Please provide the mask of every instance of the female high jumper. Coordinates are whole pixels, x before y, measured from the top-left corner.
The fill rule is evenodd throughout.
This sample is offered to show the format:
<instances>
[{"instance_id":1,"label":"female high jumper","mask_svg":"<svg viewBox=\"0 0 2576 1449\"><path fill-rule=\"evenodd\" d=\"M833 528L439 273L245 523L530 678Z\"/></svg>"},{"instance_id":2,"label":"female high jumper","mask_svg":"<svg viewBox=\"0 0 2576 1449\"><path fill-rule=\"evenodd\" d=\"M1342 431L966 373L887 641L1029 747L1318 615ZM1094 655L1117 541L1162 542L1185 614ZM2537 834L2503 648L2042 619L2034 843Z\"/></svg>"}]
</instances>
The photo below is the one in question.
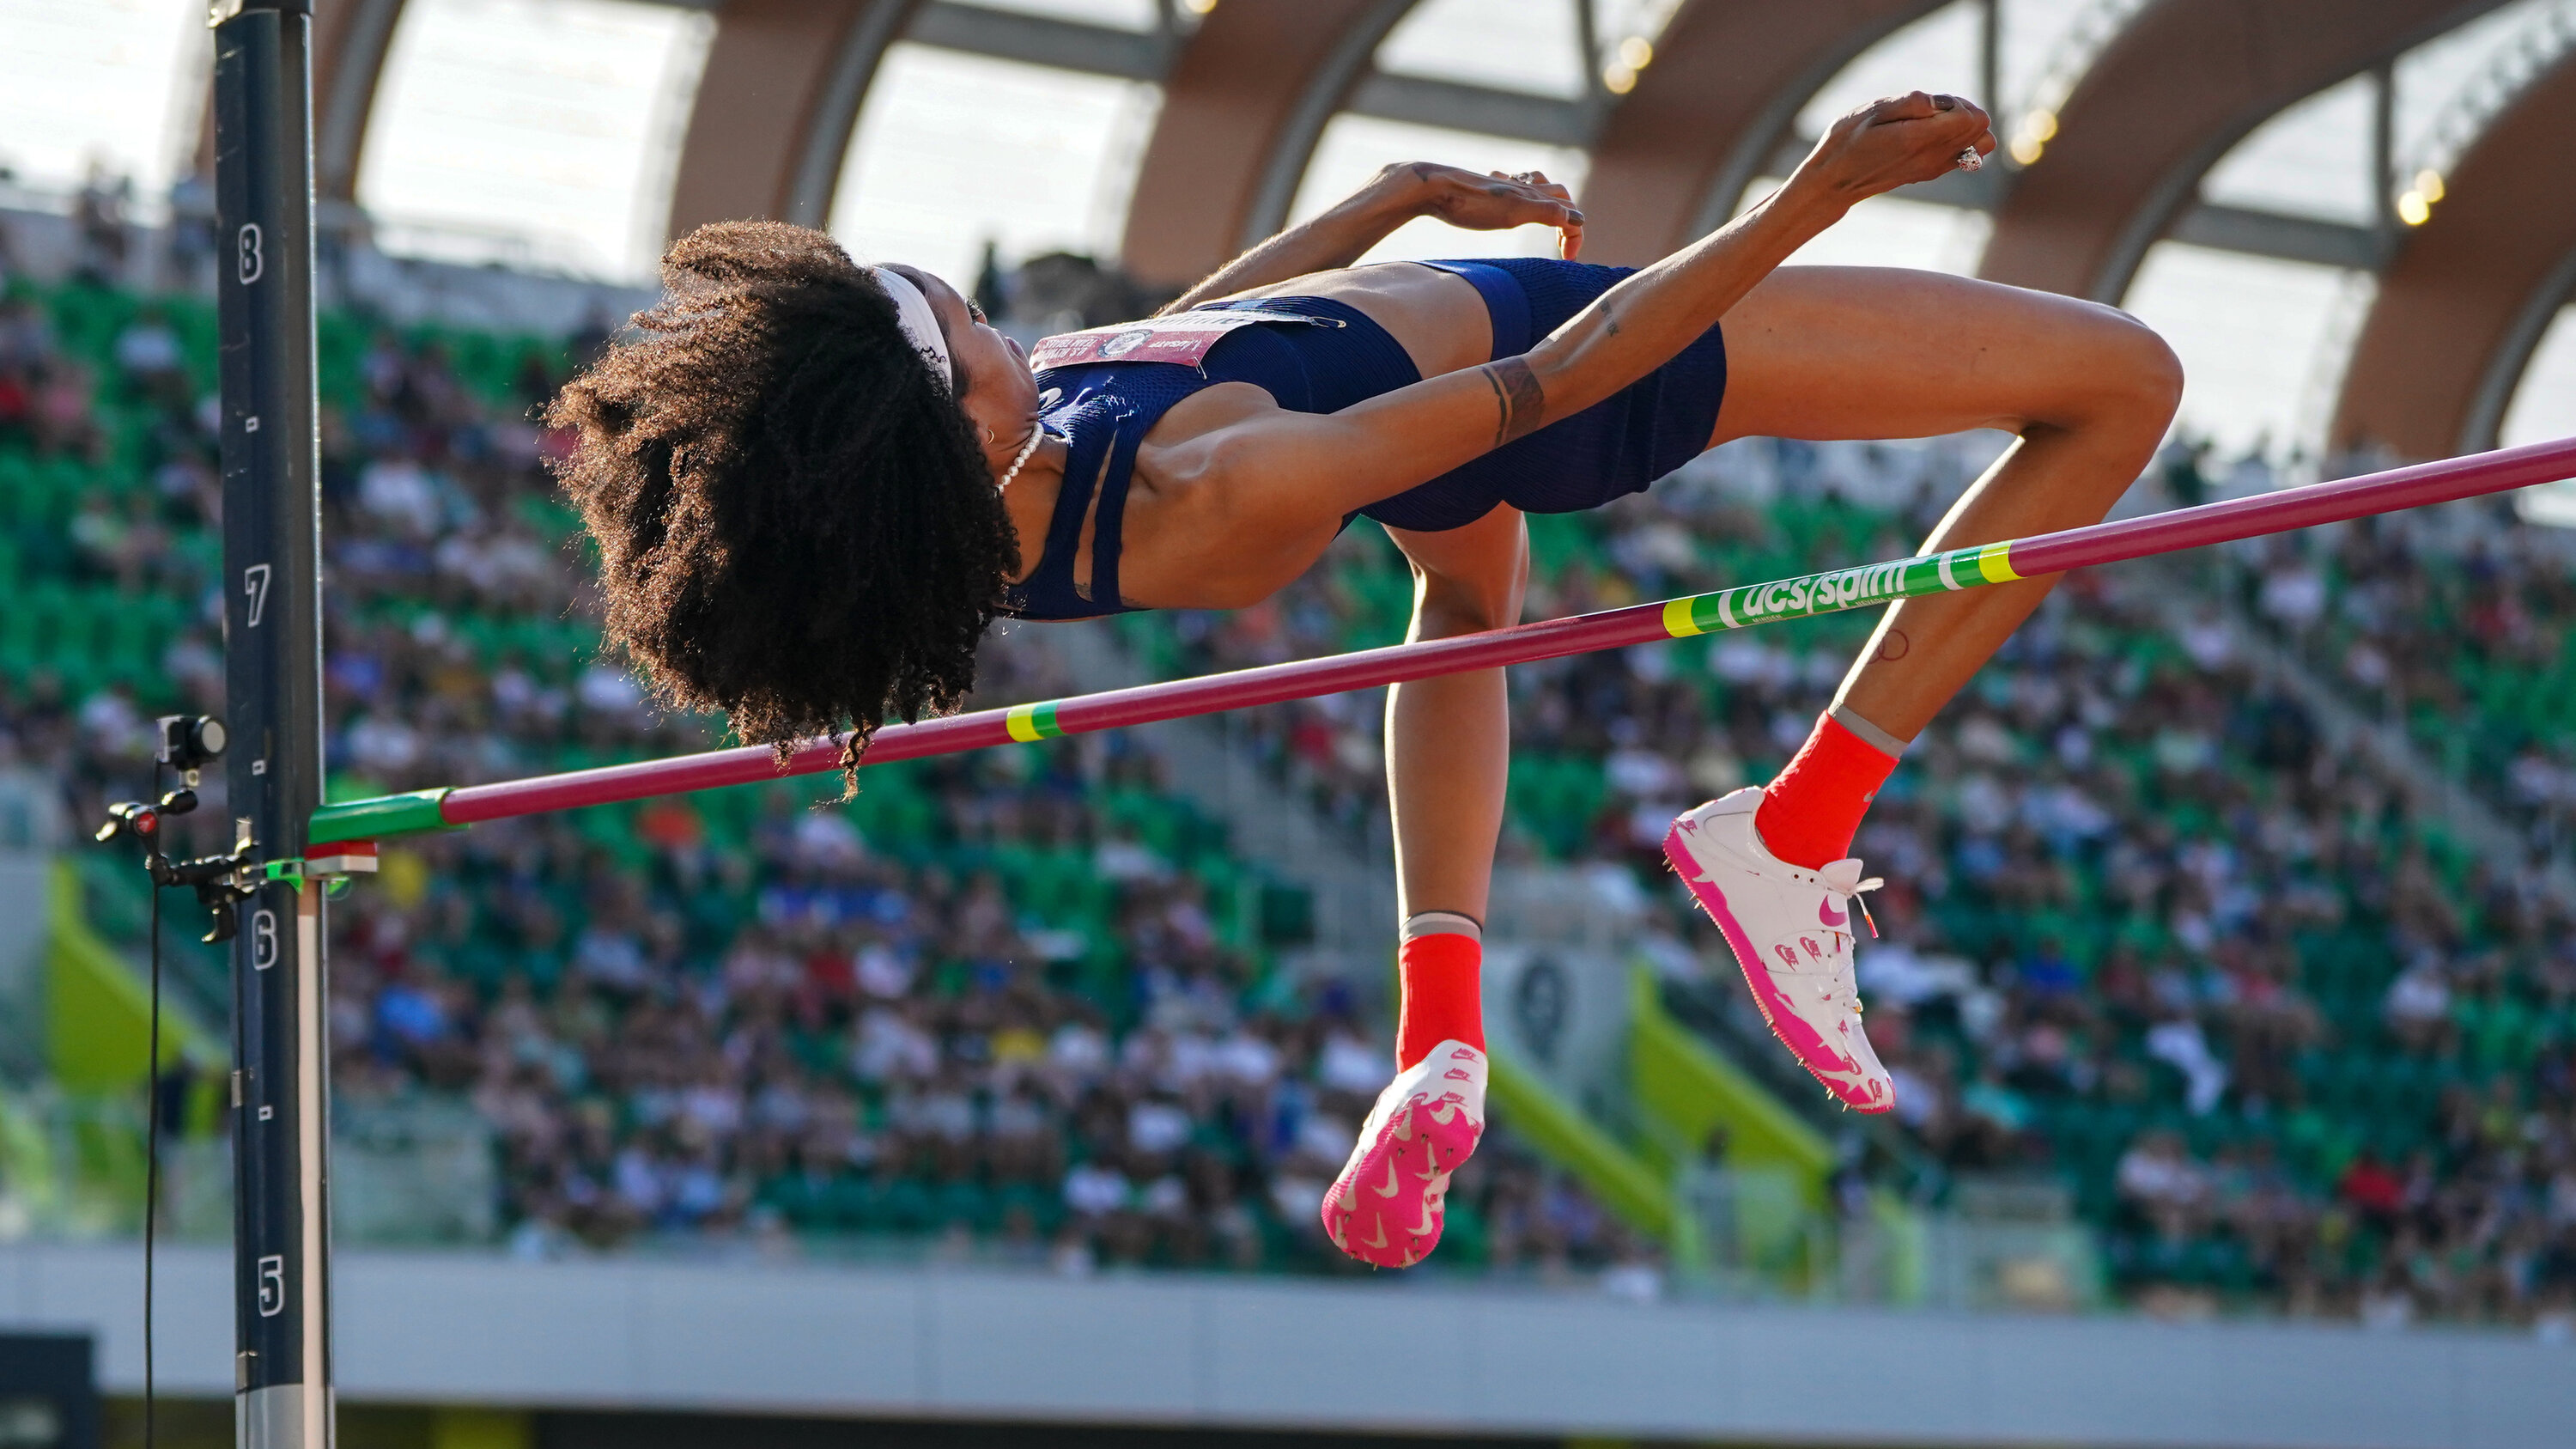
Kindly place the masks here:
<instances>
[{"instance_id":1,"label":"female high jumper","mask_svg":"<svg viewBox=\"0 0 2576 1449\"><path fill-rule=\"evenodd\" d=\"M1926 553L2097 522L2144 468L2178 401L2180 368L2160 338L2119 310L2058 296L1910 270L1780 266L1860 200L1978 163L1994 146L1985 112L1964 100L1916 93L1863 107L1834 124L1778 192L1710 236L1639 272L1577 263L1583 218L1560 185L1428 166L1392 167L1344 204L1249 251L1147 322L1046 340L1028 357L946 282L912 267L859 267L823 234L770 222L714 224L678 241L663 263L668 297L554 402L550 420L579 436L561 474L601 552L607 629L673 706L724 710L747 741L852 729L850 760L881 721L955 708L972 687L977 642L996 615L1069 620L1135 609L1249 607L1304 573L1355 515L1385 526L1416 575L1412 640L1493 629L1519 620L1529 559L1522 514L1597 508L1731 438L1883 439L1999 427L2020 440L1956 502L1923 546ZM1692 809L1673 825L1666 853L1723 932L1777 1035L1835 1096L1862 1112L1890 1109L1893 1086L1862 1031L1847 911L1869 881L1848 851L1864 811L1905 747L2051 589L2040 579L1893 603L1803 746L1775 780ZM1508 696L1498 668L1393 687L1385 725L1401 912L1397 1069L1322 1206L1332 1241L1372 1265L1410 1266L1437 1243L1446 1184L1481 1135L1486 1070L1479 1003L1480 933L1508 777ZM1569 258L1351 265L1403 220L1424 214L1477 230L1551 223Z\"/></svg>"}]
</instances>

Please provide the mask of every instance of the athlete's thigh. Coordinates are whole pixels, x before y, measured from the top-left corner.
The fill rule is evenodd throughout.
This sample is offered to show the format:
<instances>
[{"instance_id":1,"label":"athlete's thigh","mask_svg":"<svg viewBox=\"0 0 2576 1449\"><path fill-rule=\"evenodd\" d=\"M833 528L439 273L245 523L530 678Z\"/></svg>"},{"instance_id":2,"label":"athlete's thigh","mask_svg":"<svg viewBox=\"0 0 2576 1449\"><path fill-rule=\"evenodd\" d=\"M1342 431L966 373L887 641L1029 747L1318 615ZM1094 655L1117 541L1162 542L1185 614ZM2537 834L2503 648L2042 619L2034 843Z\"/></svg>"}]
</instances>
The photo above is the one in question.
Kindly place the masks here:
<instances>
[{"instance_id":1,"label":"athlete's thigh","mask_svg":"<svg viewBox=\"0 0 2576 1449\"><path fill-rule=\"evenodd\" d=\"M1728 384L1711 443L1762 435L1818 440L1931 436L1980 427L2016 429L2031 422L2075 425L2166 383L2172 355L2151 331L2122 311L2078 299L1932 272L1889 268L1781 267L1723 317Z\"/></svg>"},{"instance_id":2,"label":"athlete's thigh","mask_svg":"<svg viewBox=\"0 0 2576 1449\"><path fill-rule=\"evenodd\" d=\"M1525 523L1518 509L1499 503L1483 517L1460 528L1430 532L1387 528L1387 533L1421 574L1422 589L1414 629L1418 637L1435 637L1460 630L1501 627L1518 621L1526 588L1529 560Z\"/></svg>"}]
</instances>

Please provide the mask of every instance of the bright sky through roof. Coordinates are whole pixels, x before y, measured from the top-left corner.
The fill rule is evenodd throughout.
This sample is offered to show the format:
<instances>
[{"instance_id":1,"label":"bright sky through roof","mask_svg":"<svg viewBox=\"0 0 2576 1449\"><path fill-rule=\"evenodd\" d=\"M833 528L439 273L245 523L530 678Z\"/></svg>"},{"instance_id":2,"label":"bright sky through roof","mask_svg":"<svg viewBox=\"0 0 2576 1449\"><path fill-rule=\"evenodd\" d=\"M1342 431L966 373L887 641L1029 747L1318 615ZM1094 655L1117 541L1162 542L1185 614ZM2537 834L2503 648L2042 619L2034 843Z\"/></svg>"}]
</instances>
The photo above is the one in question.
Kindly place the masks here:
<instances>
[{"instance_id":1,"label":"bright sky through roof","mask_svg":"<svg viewBox=\"0 0 2576 1449\"><path fill-rule=\"evenodd\" d=\"M420 224L386 242L409 250L470 256L509 237L524 238L526 262L596 275L641 276L649 270L667 220L670 166L713 24L711 17L688 9L595 0L410 0L395 33L358 180L360 204L391 222Z\"/></svg>"},{"instance_id":2,"label":"bright sky through roof","mask_svg":"<svg viewBox=\"0 0 2576 1449\"><path fill-rule=\"evenodd\" d=\"M985 241L997 241L1008 258L1061 249L1097 255L1115 253L1142 148L1159 105L1159 87L901 44L890 50L869 93L836 195L828 228L861 258L917 264L971 291Z\"/></svg>"},{"instance_id":3,"label":"bright sky through roof","mask_svg":"<svg viewBox=\"0 0 2576 1449\"><path fill-rule=\"evenodd\" d=\"M673 153L712 22L692 7L613 0L407 0L360 177L361 200L387 223L387 245L632 279L648 276L668 204ZM1112 251L1158 99L1156 87L901 46L889 54L846 162L831 227L866 255L908 259L964 280L991 238L1009 259L1052 248ZM93 161L135 180L149 207L194 143L208 49L199 0L0 0L0 164L39 189L68 189ZM2127 304L2173 340L2191 376L2185 421L2235 447L2266 436L2278 446L2314 427L2366 281L2335 271L2164 244L2152 250ZM1392 71L1572 98L1587 84L1571 8L1558 0L1424 0L1382 43L1377 62ZM2204 181L2212 200L2362 223L2371 215L2366 80L2334 88L2258 127ZM2462 93L2536 23L2576 0L2520 0L2400 58L2397 123L2401 175L2455 159ZM1310 216L1391 160L1433 159L1510 172L1536 167L1579 184L1582 156L1557 148L1343 116L1327 125L1293 209ZM1827 83L1800 117L1809 132L1857 102L1907 87L1976 91L1976 8L1962 0L1892 34ZM1863 207L1798 260L1971 269L1987 231L1983 216L1888 199ZM2003 116L2009 120L2071 54L2079 20L2105 0L2003 0ZM2551 331L2507 423L2510 434L2576 430L2576 323ZM1471 236L1425 222L1411 225L1372 254L1381 257L1550 252L1552 233ZM995 7L1141 31L1154 25L1154 0L983 0ZM1590 0L1604 45L1658 32L1674 0Z\"/></svg>"},{"instance_id":4,"label":"bright sky through roof","mask_svg":"<svg viewBox=\"0 0 2576 1449\"><path fill-rule=\"evenodd\" d=\"M195 133L211 53L201 5L157 0L0 0L0 163L28 185L57 190L76 187L92 162L133 179L140 194L163 194Z\"/></svg>"}]
</instances>

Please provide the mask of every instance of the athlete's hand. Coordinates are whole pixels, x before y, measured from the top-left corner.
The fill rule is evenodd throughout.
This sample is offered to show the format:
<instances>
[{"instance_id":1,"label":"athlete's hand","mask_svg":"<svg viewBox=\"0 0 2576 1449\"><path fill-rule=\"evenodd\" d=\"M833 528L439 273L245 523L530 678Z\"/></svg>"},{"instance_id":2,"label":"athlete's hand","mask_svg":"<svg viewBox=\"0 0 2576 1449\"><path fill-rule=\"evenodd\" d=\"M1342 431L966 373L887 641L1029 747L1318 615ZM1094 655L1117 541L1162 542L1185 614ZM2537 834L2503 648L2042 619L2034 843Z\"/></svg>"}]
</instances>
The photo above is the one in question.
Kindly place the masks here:
<instances>
[{"instance_id":1,"label":"athlete's hand","mask_svg":"<svg viewBox=\"0 0 2576 1449\"><path fill-rule=\"evenodd\" d=\"M1915 92L1863 105L1831 125L1799 168L1799 178L1821 187L1846 205L1906 185L1929 181L1957 169L1975 169L1997 146L1986 111L1962 97Z\"/></svg>"},{"instance_id":2,"label":"athlete's hand","mask_svg":"<svg viewBox=\"0 0 2576 1449\"><path fill-rule=\"evenodd\" d=\"M1560 234L1560 254L1568 260L1577 258L1582 247L1584 216L1573 204L1569 189L1536 171L1507 175L1500 172L1478 173L1435 163L1414 163L1389 168L1384 177L1405 188L1412 213L1437 218L1461 229L1491 231L1532 224L1554 227Z\"/></svg>"}]
</instances>

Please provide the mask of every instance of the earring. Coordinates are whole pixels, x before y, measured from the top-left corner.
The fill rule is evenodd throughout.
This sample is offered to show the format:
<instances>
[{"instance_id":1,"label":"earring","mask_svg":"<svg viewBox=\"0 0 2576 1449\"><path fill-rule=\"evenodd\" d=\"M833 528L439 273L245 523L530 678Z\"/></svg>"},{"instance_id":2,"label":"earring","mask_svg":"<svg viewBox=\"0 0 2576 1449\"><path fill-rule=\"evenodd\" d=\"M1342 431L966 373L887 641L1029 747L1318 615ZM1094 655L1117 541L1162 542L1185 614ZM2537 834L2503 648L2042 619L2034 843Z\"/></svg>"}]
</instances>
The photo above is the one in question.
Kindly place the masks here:
<instances>
[{"instance_id":1,"label":"earring","mask_svg":"<svg viewBox=\"0 0 2576 1449\"><path fill-rule=\"evenodd\" d=\"M994 442L994 434L988 426L981 429L983 441L988 446Z\"/></svg>"}]
</instances>

